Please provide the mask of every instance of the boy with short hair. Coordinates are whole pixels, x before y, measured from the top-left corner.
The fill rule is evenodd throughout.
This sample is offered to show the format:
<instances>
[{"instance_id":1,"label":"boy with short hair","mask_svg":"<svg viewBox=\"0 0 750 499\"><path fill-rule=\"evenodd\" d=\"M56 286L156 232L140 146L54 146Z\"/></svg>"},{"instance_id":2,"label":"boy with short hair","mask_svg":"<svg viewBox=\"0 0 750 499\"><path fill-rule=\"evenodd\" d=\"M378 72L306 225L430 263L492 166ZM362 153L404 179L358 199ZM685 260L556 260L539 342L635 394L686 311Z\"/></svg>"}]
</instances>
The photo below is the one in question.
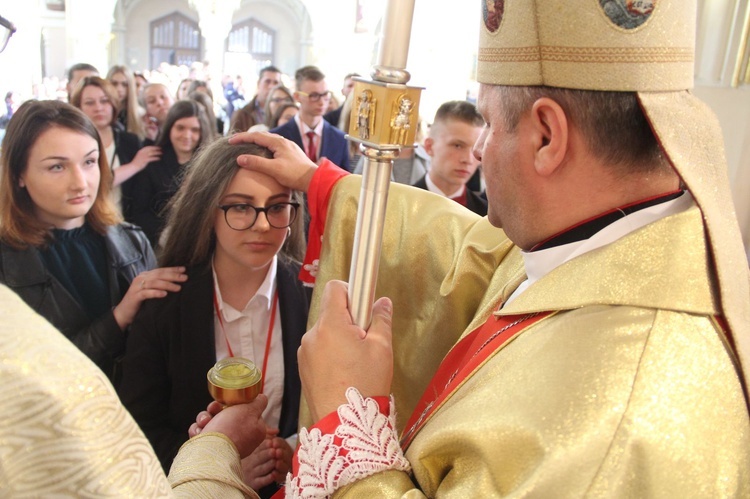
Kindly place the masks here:
<instances>
[{"instance_id":1,"label":"boy with short hair","mask_svg":"<svg viewBox=\"0 0 750 499\"><path fill-rule=\"evenodd\" d=\"M429 172L413 185L455 200L472 211L482 216L487 215L487 201L484 196L467 188L466 184L473 176L479 165L479 161L473 154L472 149L480 135L485 122L473 104L465 101L450 101L443 104L438 108L427 138L424 143L424 147L431 160L431 166Z\"/></svg>"},{"instance_id":2,"label":"boy with short hair","mask_svg":"<svg viewBox=\"0 0 750 499\"><path fill-rule=\"evenodd\" d=\"M271 133L275 133L293 141L303 149L309 158L317 163L322 157L326 157L335 164L346 170L350 171L349 162L349 149L345 134L322 118L327 109L331 94L328 89L324 74L316 66L306 66L297 70L295 74L296 86L294 97L299 104L299 112L293 119L281 126L271 130Z\"/></svg>"}]
</instances>

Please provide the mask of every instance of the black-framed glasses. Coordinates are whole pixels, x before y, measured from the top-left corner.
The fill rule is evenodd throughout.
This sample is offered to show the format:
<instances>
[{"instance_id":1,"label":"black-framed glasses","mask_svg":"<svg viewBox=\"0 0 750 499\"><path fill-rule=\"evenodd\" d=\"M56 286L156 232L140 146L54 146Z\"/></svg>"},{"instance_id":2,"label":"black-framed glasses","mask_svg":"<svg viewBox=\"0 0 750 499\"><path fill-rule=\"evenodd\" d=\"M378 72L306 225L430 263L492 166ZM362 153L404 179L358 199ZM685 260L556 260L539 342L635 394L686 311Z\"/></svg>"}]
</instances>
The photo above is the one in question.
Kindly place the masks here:
<instances>
[{"instance_id":1,"label":"black-framed glasses","mask_svg":"<svg viewBox=\"0 0 750 499\"><path fill-rule=\"evenodd\" d=\"M298 93L306 96L312 102L317 102L322 98L325 100L329 100L332 95L332 91L327 91L323 93L316 93L318 92L309 93L301 91L297 91Z\"/></svg>"},{"instance_id":2,"label":"black-framed glasses","mask_svg":"<svg viewBox=\"0 0 750 499\"><path fill-rule=\"evenodd\" d=\"M223 205L219 205L218 208L224 211L224 217L227 224L233 230L241 231L249 229L254 225L257 220L259 213L264 213L268 222L271 227L279 229L283 229L292 225L296 218L298 209L300 205L296 202L283 202L264 207L257 207L244 203L240 203Z\"/></svg>"},{"instance_id":3,"label":"black-framed glasses","mask_svg":"<svg viewBox=\"0 0 750 499\"><path fill-rule=\"evenodd\" d=\"M0 52L4 51L6 47L11 36L16 32L16 28L14 24L5 18L0 15L0 25L3 29L0 33Z\"/></svg>"}]
</instances>

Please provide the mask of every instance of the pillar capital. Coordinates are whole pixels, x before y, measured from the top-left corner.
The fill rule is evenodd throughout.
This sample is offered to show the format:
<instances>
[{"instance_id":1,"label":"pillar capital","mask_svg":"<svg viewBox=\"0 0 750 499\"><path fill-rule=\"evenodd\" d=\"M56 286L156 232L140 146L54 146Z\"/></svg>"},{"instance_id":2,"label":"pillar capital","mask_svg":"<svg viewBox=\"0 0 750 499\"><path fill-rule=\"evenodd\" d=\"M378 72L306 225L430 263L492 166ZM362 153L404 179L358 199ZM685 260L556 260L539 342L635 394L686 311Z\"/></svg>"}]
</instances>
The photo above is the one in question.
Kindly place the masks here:
<instances>
[{"instance_id":1,"label":"pillar capital","mask_svg":"<svg viewBox=\"0 0 750 499\"><path fill-rule=\"evenodd\" d=\"M221 80L224 63L225 42L232 28L232 19L235 11L239 8L241 0L190 0L191 7L198 13L200 31L205 42L204 53L204 59L210 63L208 69L214 93L221 91Z\"/></svg>"},{"instance_id":2,"label":"pillar capital","mask_svg":"<svg viewBox=\"0 0 750 499\"><path fill-rule=\"evenodd\" d=\"M208 39L216 37L222 40L226 38L231 30L233 13L240 7L241 0L190 0L190 6L199 14L199 25L204 37Z\"/></svg>"}]
</instances>

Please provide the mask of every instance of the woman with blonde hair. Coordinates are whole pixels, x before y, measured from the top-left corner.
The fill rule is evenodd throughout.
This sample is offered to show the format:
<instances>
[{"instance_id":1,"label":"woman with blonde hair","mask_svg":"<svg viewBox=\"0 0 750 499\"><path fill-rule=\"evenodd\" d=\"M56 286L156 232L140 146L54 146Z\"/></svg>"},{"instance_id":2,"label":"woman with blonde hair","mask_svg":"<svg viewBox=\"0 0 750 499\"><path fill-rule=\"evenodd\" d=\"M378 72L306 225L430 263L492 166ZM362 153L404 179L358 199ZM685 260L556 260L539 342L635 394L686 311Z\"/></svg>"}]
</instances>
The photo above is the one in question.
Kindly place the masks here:
<instances>
[{"instance_id":1,"label":"woman with blonde hair","mask_svg":"<svg viewBox=\"0 0 750 499\"><path fill-rule=\"evenodd\" d=\"M156 146L141 146L141 142L136 135L127 132L117 120L118 111L117 96L114 86L108 81L96 76L89 76L82 79L77 86L71 98L71 104L84 112L95 125L103 145L103 151L113 175L113 202L121 209L120 203L122 195L120 186L147 166L150 162L158 160L161 156L161 149Z\"/></svg>"},{"instance_id":2,"label":"woman with blonde hair","mask_svg":"<svg viewBox=\"0 0 750 499\"><path fill-rule=\"evenodd\" d=\"M166 471L179 448L188 438L186 430L194 420L194 415L211 401L206 386L206 373L218 360L231 356L247 357L263 371L263 391L270 401L262 416L272 430L265 443L243 462L246 482L257 491L282 480L290 466L299 409L300 387L296 353L305 330L309 305L309 294L297 277L305 247L303 230L304 218L299 194L283 187L270 177L238 167L236 160L240 154L253 154L271 158L270 150L251 144L232 145L222 137L201 151L191 163L181 187L172 202L167 225L167 238L160 262L168 266L176 262L186 266L190 278L181 291L158 305L146 307L139 314L131 330L123 363L123 376L119 391L122 400L151 442Z\"/></svg>"},{"instance_id":3,"label":"woman with blonde hair","mask_svg":"<svg viewBox=\"0 0 750 499\"><path fill-rule=\"evenodd\" d=\"M115 360L123 353L127 330L144 300L166 297L168 291L177 291L186 277L183 267L154 269L156 262L148 241L138 228L121 222L109 198L111 175L96 127L81 111L68 104L57 101L29 101L21 106L10 122L2 144L2 175L0 181L0 282L11 288L32 308L44 317L109 375L113 376Z\"/></svg>"},{"instance_id":4,"label":"woman with blonde hair","mask_svg":"<svg viewBox=\"0 0 750 499\"><path fill-rule=\"evenodd\" d=\"M114 86L118 96L118 111L117 119L125 128L129 132L138 136L141 141L145 138L145 132L142 121L142 117L145 113L145 109L140 106L136 87L135 78L132 71L125 66L119 65L115 65L110 68L106 76L106 80Z\"/></svg>"},{"instance_id":5,"label":"woman with blonde hair","mask_svg":"<svg viewBox=\"0 0 750 499\"><path fill-rule=\"evenodd\" d=\"M167 118L168 113L175 101L168 88L164 83L155 82L144 84L142 91L141 98L146 111L142 118L142 121L146 137L144 141L149 144L154 144L159 138L159 134Z\"/></svg>"}]
</instances>

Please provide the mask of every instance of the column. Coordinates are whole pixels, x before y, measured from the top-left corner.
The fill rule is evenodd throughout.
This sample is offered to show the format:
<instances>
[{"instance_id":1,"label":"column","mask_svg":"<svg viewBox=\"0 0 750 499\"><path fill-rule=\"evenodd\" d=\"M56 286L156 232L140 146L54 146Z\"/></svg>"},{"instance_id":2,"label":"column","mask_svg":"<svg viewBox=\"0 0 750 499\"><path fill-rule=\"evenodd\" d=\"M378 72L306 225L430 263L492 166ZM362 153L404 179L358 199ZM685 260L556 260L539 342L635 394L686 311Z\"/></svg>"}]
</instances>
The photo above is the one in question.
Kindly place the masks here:
<instances>
[{"instance_id":1,"label":"column","mask_svg":"<svg viewBox=\"0 0 750 499\"><path fill-rule=\"evenodd\" d=\"M212 89L216 97L222 95L221 80L223 73L225 44L232 27L233 14L240 7L240 0L190 0L191 7L199 13L199 25L205 45L204 52L204 60L209 62L209 72Z\"/></svg>"},{"instance_id":2,"label":"column","mask_svg":"<svg viewBox=\"0 0 750 499\"><path fill-rule=\"evenodd\" d=\"M0 78L0 98L4 98L6 92L12 90L20 93L23 99L28 99L32 97L33 84L40 83L42 79L41 71L42 63L40 51L41 27L41 12L39 7L36 3L29 5L24 2L7 2L3 5L1 14L16 25L17 31L11 38L4 52L0 54L0 67L2 71Z\"/></svg>"},{"instance_id":3,"label":"column","mask_svg":"<svg viewBox=\"0 0 750 499\"><path fill-rule=\"evenodd\" d=\"M111 32L115 5L117 0L66 0L65 18L67 39L66 52L66 67L83 62L95 65L103 76L109 68L109 47L112 36Z\"/></svg>"}]
</instances>

